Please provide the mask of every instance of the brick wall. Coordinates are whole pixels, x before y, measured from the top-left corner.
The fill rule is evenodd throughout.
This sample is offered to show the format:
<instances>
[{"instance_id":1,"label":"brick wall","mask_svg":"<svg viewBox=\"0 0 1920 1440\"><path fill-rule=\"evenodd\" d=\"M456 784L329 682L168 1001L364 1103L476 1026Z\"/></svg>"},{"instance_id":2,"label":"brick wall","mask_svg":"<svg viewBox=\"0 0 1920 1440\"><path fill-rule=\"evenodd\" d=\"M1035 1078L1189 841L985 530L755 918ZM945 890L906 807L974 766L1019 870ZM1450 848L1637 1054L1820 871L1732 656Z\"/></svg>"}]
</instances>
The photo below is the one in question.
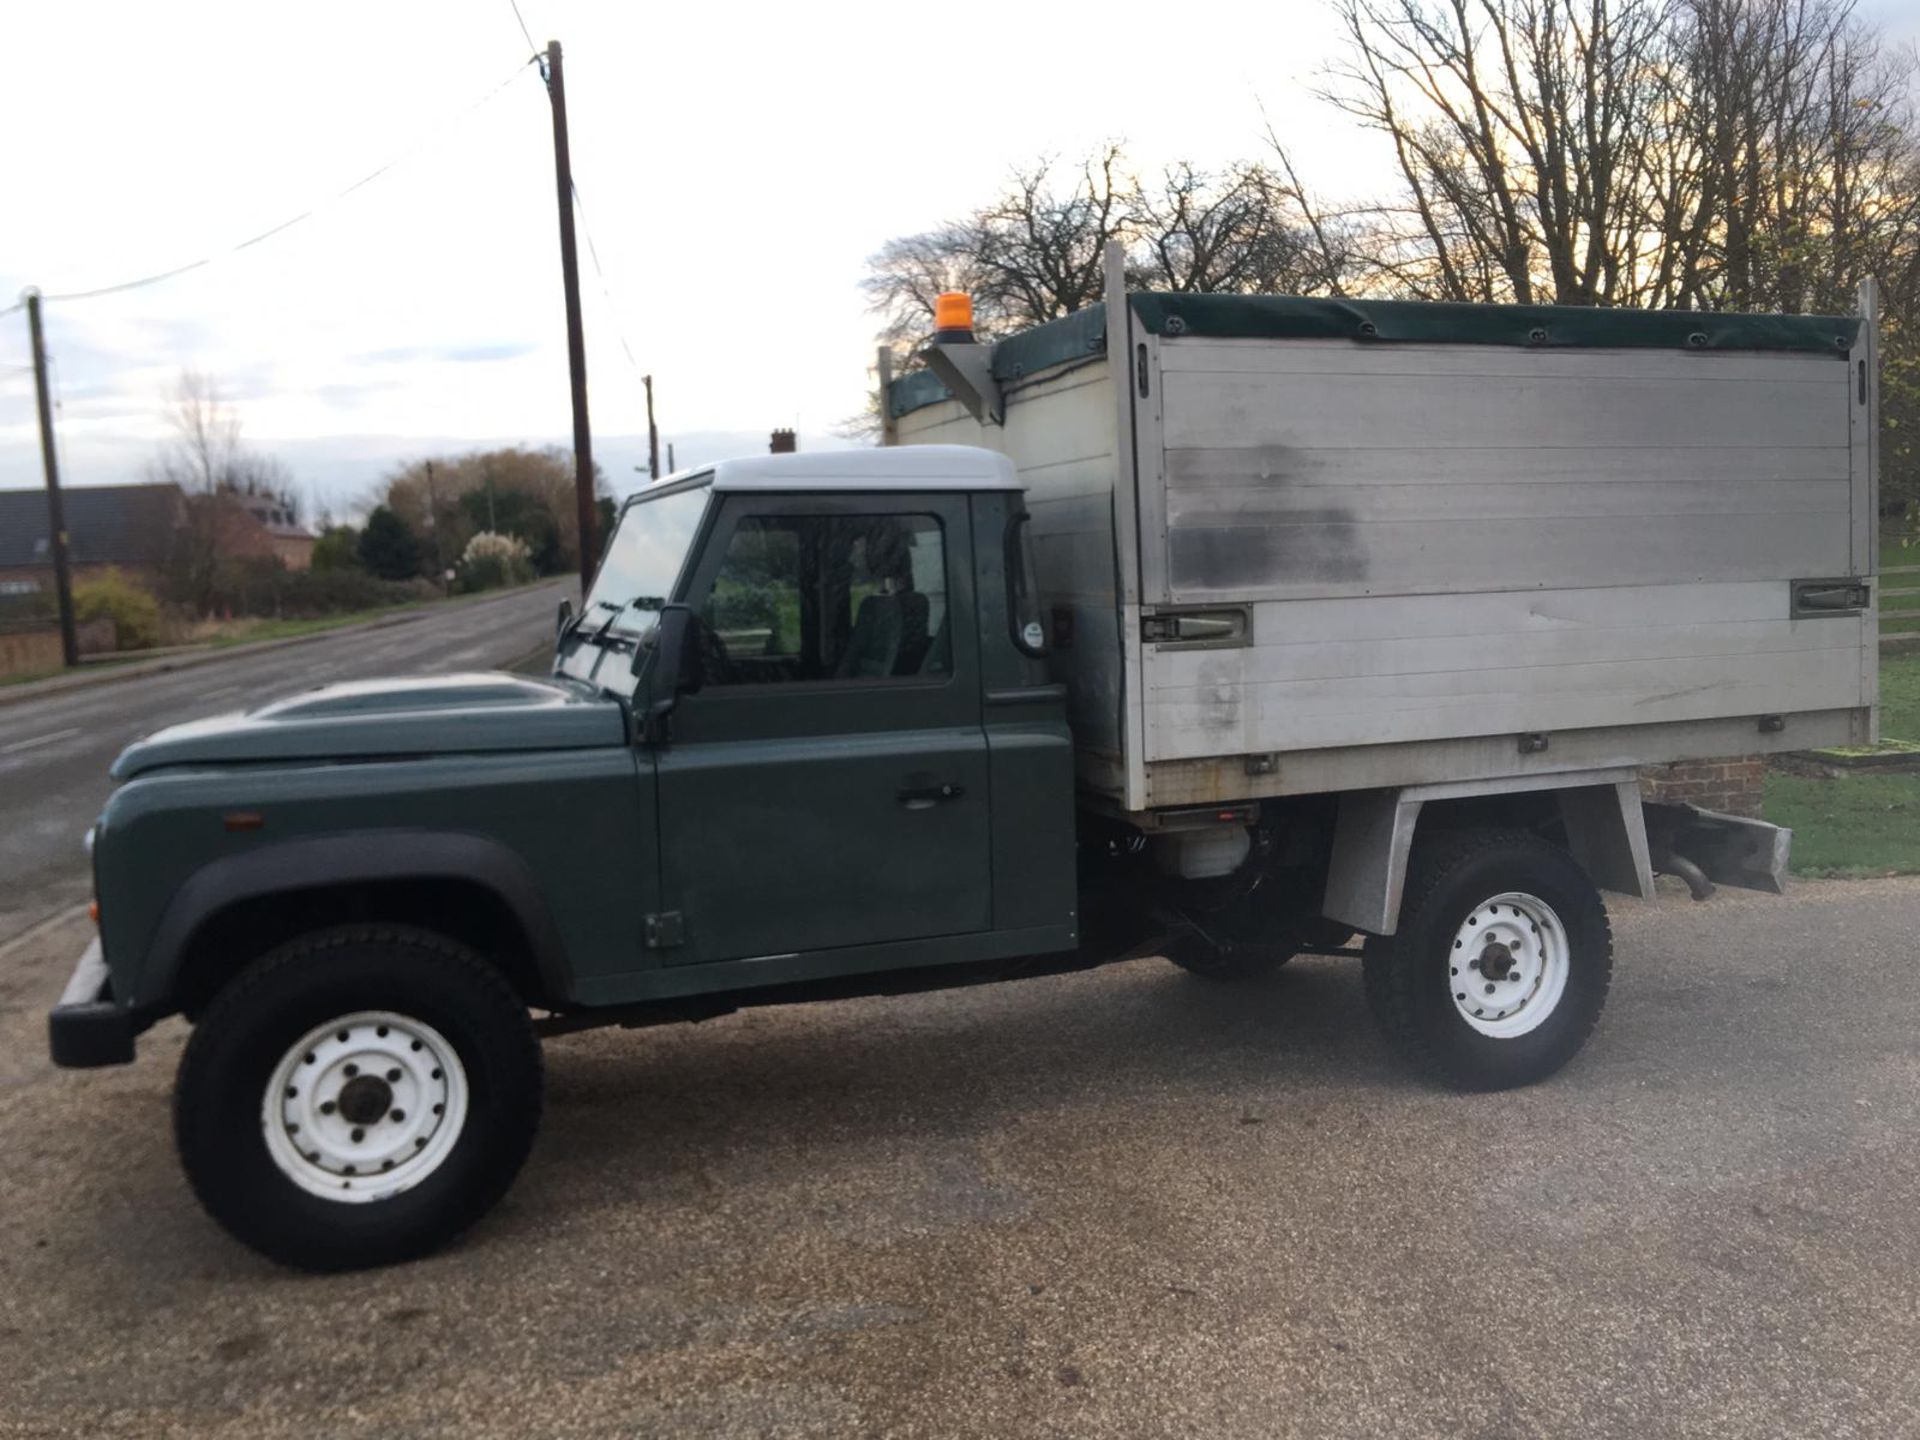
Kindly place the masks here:
<instances>
[{"instance_id":1,"label":"brick wall","mask_svg":"<svg viewBox=\"0 0 1920 1440\"><path fill-rule=\"evenodd\" d=\"M1766 765L1763 755L1676 762L1641 769L1643 800L1691 804L1704 809L1745 816L1759 816Z\"/></svg>"}]
</instances>

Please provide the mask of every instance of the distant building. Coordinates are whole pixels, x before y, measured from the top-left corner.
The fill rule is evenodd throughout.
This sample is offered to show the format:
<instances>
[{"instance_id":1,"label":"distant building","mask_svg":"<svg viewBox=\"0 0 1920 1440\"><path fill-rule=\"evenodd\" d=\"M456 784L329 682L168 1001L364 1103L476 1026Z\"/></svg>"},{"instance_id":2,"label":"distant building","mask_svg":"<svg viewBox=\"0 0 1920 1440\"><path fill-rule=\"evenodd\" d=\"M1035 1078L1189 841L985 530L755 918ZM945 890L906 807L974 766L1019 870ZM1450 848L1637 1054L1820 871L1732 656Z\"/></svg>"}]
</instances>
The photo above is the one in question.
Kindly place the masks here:
<instances>
[{"instance_id":1,"label":"distant building","mask_svg":"<svg viewBox=\"0 0 1920 1440\"><path fill-rule=\"evenodd\" d=\"M149 581L157 579L171 553L174 537L186 517L186 500L180 488L169 483L64 488L62 494L71 568L76 581L112 566ZM0 491L0 596L51 592L53 559L46 490L39 488Z\"/></svg>"},{"instance_id":2,"label":"distant building","mask_svg":"<svg viewBox=\"0 0 1920 1440\"><path fill-rule=\"evenodd\" d=\"M178 534L188 524L190 501L177 485L164 483L63 488L62 493L72 573L76 581L112 566L155 588L174 551ZM276 558L290 570L308 569L316 537L298 524L292 512L273 496L226 492L207 502L218 507L213 537L216 553L229 558ZM53 590L51 537L45 489L0 490L0 598Z\"/></svg>"},{"instance_id":3,"label":"distant building","mask_svg":"<svg viewBox=\"0 0 1920 1440\"><path fill-rule=\"evenodd\" d=\"M242 513L257 527L259 537L247 534L245 525L233 527L231 548L224 546L228 553L249 555L268 554L277 556L289 570L303 570L309 567L316 537L298 523L293 512L277 497L260 494L235 494L233 498Z\"/></svg>"}]
</instances>

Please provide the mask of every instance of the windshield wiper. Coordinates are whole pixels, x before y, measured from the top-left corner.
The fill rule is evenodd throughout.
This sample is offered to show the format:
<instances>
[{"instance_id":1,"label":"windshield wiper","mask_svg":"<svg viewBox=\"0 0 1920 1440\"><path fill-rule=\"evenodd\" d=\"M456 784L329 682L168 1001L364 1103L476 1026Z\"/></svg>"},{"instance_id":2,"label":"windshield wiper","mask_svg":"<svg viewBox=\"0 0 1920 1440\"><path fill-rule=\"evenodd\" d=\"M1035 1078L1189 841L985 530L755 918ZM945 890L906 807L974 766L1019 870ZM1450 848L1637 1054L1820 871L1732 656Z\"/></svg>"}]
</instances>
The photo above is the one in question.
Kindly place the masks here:
<instances>
[{"instance_id":1,"label":"windshield wiper","mask_svg":"<svg viewBox=\"0 0 1920 1440\"><path fill-rule=\"evenodd\" d=\"M579 629L592 609L603 606L614 608L612 602L601 599L596 599L579 612L575 613L568 621L558 638L559 643L564 643L573 633Z\"/></svg>"},{"instance_id":2,"label":"windshield wiper","mask_svg":"<svg viewBox=\"0 0 1920 1440\"><path fill-rule=\"evenodd\" d=\"M634 603L633 598L619 604L601 599L595 603L606 607L609 611L608 616L590 638L589 643L599 645L608 639L614 622Z\"/></svg>"}]
</instances>

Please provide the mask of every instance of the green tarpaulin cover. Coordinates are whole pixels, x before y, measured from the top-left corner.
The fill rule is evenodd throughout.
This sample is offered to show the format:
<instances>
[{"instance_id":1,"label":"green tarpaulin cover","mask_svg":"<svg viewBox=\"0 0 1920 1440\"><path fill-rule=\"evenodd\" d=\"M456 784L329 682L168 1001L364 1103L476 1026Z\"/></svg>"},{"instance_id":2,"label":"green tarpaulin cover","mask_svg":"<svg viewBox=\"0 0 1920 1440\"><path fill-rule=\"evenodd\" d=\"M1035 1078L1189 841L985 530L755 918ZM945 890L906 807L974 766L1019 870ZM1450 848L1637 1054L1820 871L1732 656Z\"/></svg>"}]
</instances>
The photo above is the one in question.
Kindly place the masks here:
<instances>
[{"instance_id":1,"label":"green tarpaulin cover","mask_svg":"<svg viewBox=\"0 0 1920 1440\"><path fill-rule=\"evenodd\" d=\"M1428 343L1501 345L1522 348L1625 348L1822 353L1845 359L1859 334L1859 317L1705 312L1176 293L1139 293L1129 297L1137 321L1145 332L1168 338L1346 339L1365 344ZM992 368L995 378L1005 383L1104 350L1105 305L1097 305L1011 336L993 346ZM951 396L931 371L915 371L894 380L887 401L894 418Z\"/></svg>"}]
</instances>

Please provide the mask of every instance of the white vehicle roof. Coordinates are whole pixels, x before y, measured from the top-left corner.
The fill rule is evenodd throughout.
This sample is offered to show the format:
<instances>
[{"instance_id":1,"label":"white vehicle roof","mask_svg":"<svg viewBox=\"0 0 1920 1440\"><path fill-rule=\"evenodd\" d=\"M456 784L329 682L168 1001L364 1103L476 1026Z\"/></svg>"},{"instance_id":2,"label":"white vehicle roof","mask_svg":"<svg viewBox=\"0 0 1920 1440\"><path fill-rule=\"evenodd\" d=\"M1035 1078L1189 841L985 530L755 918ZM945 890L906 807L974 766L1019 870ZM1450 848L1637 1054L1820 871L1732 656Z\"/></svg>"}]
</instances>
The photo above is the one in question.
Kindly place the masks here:
<instances>
[{"instance_id":1,"label":"white vehicle roof","mask_svg":"<svg viewBox=\"0 0 1920 1440\"><path fill-rule=\"evenodd\" d=\"M888 491L1022 490L1011 461L1004 455L979 447L951 445L915 445L816 452L760 455L722 461L711 467L713 491L773 491L867 490ZM665 478L661 481L688 478L699 471Z\"/></svg>"}]
</instances>

